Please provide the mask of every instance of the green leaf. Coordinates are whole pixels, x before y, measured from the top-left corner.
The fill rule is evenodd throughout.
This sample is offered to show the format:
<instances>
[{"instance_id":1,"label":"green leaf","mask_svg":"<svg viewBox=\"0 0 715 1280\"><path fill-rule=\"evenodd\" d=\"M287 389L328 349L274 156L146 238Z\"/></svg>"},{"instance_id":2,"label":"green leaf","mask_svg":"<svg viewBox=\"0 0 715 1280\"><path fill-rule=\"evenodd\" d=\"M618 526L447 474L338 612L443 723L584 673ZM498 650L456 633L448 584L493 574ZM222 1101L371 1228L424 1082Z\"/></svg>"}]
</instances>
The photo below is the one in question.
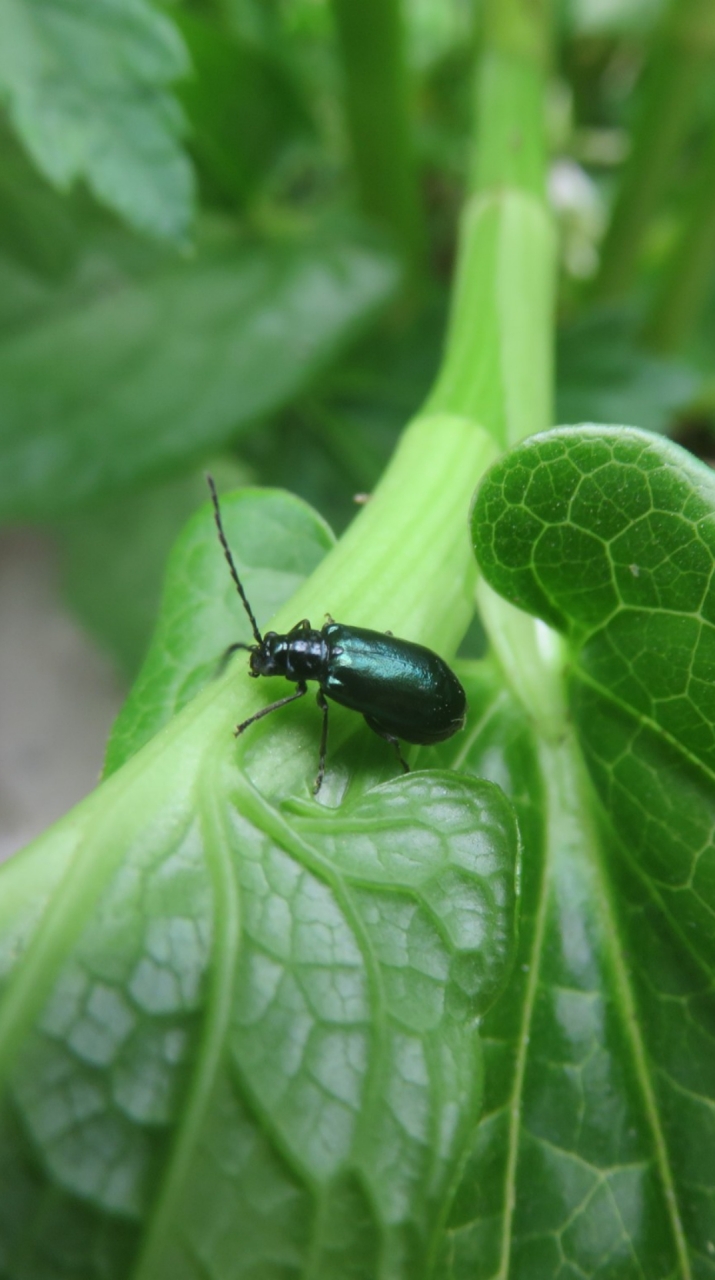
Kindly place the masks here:
<instances>
[{"instance_id":1,"label":"green leaf","mask_svg":"<svg viewBox=\"0 0 715 1280\"><path fill-rule=\"evenodd\" d=\"M481 666L466 687L478 725L473 737L440 757L498 780L514 798L525 844L519 962L508 990L481 1024L485 1045L485 1115L453 1209L443 1260L448 1275L474 1280L580 1276L707 1277L715 1274L715 1073L713 1069L715 895L713 758L715 483L712 473L669 442L628 428L573 428L533 437L494 466L479 489L473 520L475 546L486 578L506 599L556 626L566 639L564 656L541 624L532 624L499 600L483 597L495 646L506 667ZM544 685L555 675L568 700L560 722L542 717L536 696L528 713L524 691ZM510 645L515 667L531 668L517 700L504 683Z\"/></svg>"},{"instance_id":2,"label":"green leaf","mask_svg":"<svg viewBox=\"0 0 715 1280\"><path fill-rule=\"evenodd\" d=\"M9 101L11 119L23 143L44 175L63 190L83 177L96 197L141 231L178 242L185 241L192 213L193 187L190 166L178 143L182 128L181 113L167 86L189 70L184 46L172 21L143 0L104 0L103 4L79 3L68 0L7 0L0 15L0 85Z\"/></svg>"},{"instance_id":3,"label":"green leaf","mask_svg":"<svg viewBox=\"0 0 715 1280\"><path fill-rule=\"evenodd\" d=\"M59 1275L68 1256L88 1275L124 1276L144 1243L136 1275L158 1277L184 1273L196 1256L216 1276L305 1266L310 1255L314 1275L423 1276L453 1173L472 1131L479 1102L478 1044L473 1017L503 963L506 915L496 904L513 902L514 823L508 804L493 785L439 774L398 779L315 821L305 813L281 814L263 805L230 768L219 783L208 771L170 811L162 803L123 830L134 837L117 867L115 846L97 845L91 902L69 873L17 972L7 1000L22 987L61 913L65 945L43 976L34 1029L25 1034L2 1111L2 1200L11 1221L3 1241L48 1277ZM124 824L131 796L118 785L106 815ZM57 1216L44 1226L36 1216L44 1200L55 1201ZM31 893L18 863L10 891Z\"/></svg>"},{"instance_id":4,"label":"green leaf","mask_svg":"<svg viewBox=\"0 0 715 1280\"><path fill-rule=\"evenodd\" d=\"M171 262L146 273L106 272L90 294L86 278L67 290L67 294L8 334L0 348L0 519L42 519L74 509L76 505L133 487L141 480L162 476L204 458L260 416L273 411L301 390L394 290L398 273L393 259L354 240L326 240L318 245L240 246L224 237L189 262Z\"/></svg>"},{"instance_id":5,"label":"green leaf","mask_svg":"<svg viewBox=\"0 0 715 1280\"><path fill-rule=\"evenodd\" d=\"M18 276L25 269L36 290L44 278L61 279L77 258L80 246L80 220L77 216L77 199L61 195L40 175L7 126L0 125L0 253L3 271L14 268ZM3 279L2 286L3 304L0 310L0 325L14 319L10 285Z\"/></svg>"},{"instance_id":6,"label":"green leaf","mask_svg":"<svg viewBox=\"0 0 715 1280\"><path fill-rule=\"evenodd\" d=\"M562 331L557 342L556 420L565 423L592 422L597 423L636 422L651 431L666 432L671 429L676 416L696 393L700 377L682 361L654 356L638 343L637 315L624 310L604 308L583 317Z\"/></svg>"},{"instance_id":7,"label":"green leaf","mask_svg":"<svg viewBox=\"0 0 715 1280\"><path fill-rule=\"evenodd\" d=\"M236 695L247 682L242 668L215 681L65 820L2 870L0 900L0 1243L8 1272L104 1279L308 1275L323 1280L349 1275L370 1280L420 1280L430 1274L454 1180L472 1139L481 1097L480 1048L475 1019L505 983L514 950L518 835L511 805L493 783L439 771L417 772L371 788L374 766L363 767L335 809L304 798L317 747L315 708L289 708L248 747L233 741ZM178 679L165 685L160 717L174 708L180 679L240 628L240 616L207 507L191 522L175 553L155 655L171 653ZM328 539L316 518L287 496L247 493L224 501L226 520L259 615L284 594L310 554L319 556ZM271 755L272 799L255 787L255 760L264 748ZM161 672L152 676L149 659L142 681L147 700L161 697ZM380 761L384 744L363 728L356 734ZM128 729L133 750L143 730Z\"/></svg>"},{"instance_id":8,"label":"green leaf","mask_svg":"<svg viewBox=\"0 0 715 1280\"><path fill-rule=\"evenodd\" d=\"M224 651L235 641L253 642L250 624L233 584L217 536L212 516L205 507L187 526L175 546L168 564L160 619L144 665L114 727L107 749L105 773L111 773L132 755L217 674ZM222 517L234 560L259 625L263 627L317 565L335 541L329 529L316 513L289 493L249 489L221 500Z\"/></svg>"}]
</instances>

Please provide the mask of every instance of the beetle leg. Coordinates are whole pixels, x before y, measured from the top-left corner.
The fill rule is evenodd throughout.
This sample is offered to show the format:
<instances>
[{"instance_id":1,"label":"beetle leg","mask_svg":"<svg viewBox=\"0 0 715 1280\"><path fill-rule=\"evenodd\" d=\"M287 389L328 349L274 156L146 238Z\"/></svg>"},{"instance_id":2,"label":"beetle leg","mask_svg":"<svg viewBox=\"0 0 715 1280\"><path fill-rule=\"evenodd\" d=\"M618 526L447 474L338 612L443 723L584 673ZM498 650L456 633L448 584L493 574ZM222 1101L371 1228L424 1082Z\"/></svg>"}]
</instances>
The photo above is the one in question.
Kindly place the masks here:
<instances>
[{"instance_id":1,"label":"beetle leg","mask_svg":"<svg viewBox=\"0 0 715 1280\"><path fill-rule=\"evenodd\" d=\"M404 773L410 772L410 767L408 763L403 757L398 739L394 736L385 734L384 736L386 741L392 745L395 751L398 760L402 768Z\"/></svg>"},{"instance_id":2,"label":"beetle leg","mask_svg":"<svg viewBox=\"0 0 715 1280\"><path fill-rule=\"evenodd\" d=\"M321 787L324 778L328 731L328 704L322 690L319 690L316 696L316 701L323 714L322 731L321 735L318 771L313 788L313 794L317 795Z\"/></svg>"},{"instance_id":3,"label":"beetle leg","mask_svg":"<svg viewBox=\"0 0 715 1280\"><path fill-rule=\"evenodd\" d=\"M370 718L365 717L368 725L375 733L388 743L393 746L399 762L404 772L406 773L411 771L408 763L404 758L401 751L399 741L397 737L386 732L379 728L375 721Z\"/></svg>"},{"instance_id":4,"label":"beetle leg","mask_svg":"<svg viewBox=\"0 0 715 1280\"><path fill-rule=\"evenodd\" d=\"M293 694L285 697L261 709L250 718L238 725L234 731L234 736L238 737L248 727L268 714L304 696L307 692L307 686L304 682L297 685L297 691Z\"/></svg>"}]
</instances>

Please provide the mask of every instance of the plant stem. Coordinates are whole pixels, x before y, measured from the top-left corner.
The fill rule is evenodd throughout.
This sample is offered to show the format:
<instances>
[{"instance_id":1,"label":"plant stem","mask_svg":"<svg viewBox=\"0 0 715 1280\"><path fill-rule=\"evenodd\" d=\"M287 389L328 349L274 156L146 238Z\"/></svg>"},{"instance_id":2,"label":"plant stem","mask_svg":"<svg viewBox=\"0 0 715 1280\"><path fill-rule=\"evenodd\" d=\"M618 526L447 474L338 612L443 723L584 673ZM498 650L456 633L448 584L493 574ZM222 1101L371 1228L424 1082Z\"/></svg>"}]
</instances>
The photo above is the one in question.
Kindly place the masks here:
<instances>
[{"instance_id":1,"label":"plant stem","mask_svg":"<svg viewBox=\"0 0 715 1280\"><path fill-rule=\"evenodd\" d=\"M633 133L632 148L623 173L616 202L602 249L601 267L594 287L594 295L602 300L615 299L627 293L635 276L643 235L661 194L671 178L678 149L689 127L699 87L705 73L712 64L715 47L715 0L673 0L654 46L644 77L642 97Z\"/></svg>"},{"instance_id":2,"label":"plant stem","mask_svg":"<svg viewBox=\"0 0 715 1280\"><path fill-rule=\"evenodd\" d=\"M271 624L278 630L293 625L297 616L316 618L326 609L356 625L386 628L429 645L448 656L458 645L472 613L475 569L467 532L468 507L474 488L501 447L551 425L552 321L555 240L545 201L545 155L543 109L547 16L528 0L491 0L487 13L486 42L477 77L478 121L473 172L475 187L462 221L454 305L442 372L423 412L409 425L373 497L322 564ZM239 720L254 708L234 701L233 710ZM515 612L502 600L501 610Z\"/></svg>"},{"instance_id":3,"label":"plant stem","mask_svg":"<svg viewBox=\"0 0 715 1280\"><path fill-rule=\"evenodd\" d=\"M449 654L457 647L473 613L473 589L476 572L468 532L468 511L475 484L497 455L492 439L466 417L420 415L405 431L396 452L373 495L336 546L271 625L293 625L297 616L316 616L326 609L354 624L393 630Z\"/></svg>"},{"instance_id":4,"label":"plant stem","mask_svg":"<svg viewBox=\"0 0 715 1280\"><path fill-rule=\"evenodd\" d=\"M471 187L473 192L487 192L510 186L531 193L540 200L544 200L546 183L545 93L545 72L548 56L548 4L543 0L529 6L521 0L491 0L485 11L484 47L476 84L477 125L471 164Z\"/></svg>"},{"instance_id":5,"label":"plant stem","mask_svg":"<svg viewBox=\"0 0 715 1280\"><path fill-rule=\"evenodd\" d=\"M426 237L423 212L418 190L410 140L408 97L403 28L399 0L332 0L344 75L346 116L362 207L367 215L386 226L392 233L413 269L418 268L423 257Z\"/></svg>"},{"instance_id":6,"label":"plant stem","mask_svg":"<svg viewBox=\"0 0 715 1280\"><path fill-rule=\"evenodd\" d=\"M546 153L544 127L544 86L548 24L546 7L519 0L491 0L486 9L485 45L477 77L477 126L471 171L473 192L463 214L452 312L445 360L427 408L468 415L483 423L502 448L552 424L552 348L555 245L552 223L545 202Z\"/></svg>"},{"instance_id":7,"label":"plant stem","mask_svg":"<svg viewBox=\"0 0 715 1280\"><path fill-rule=\"evenodd\" d=\"M547 25L546 11L525 0L492 0L487 11L485 47L477 75L478 118L473 173L475 190L467 205L461 228L454 304L443 369L424 410L408 428L372 500L289 607L291 617L325 607L370 626L388 626L448 652L455 647L468 621L474 572L465 533L470 494L501 446L550 425L552 302L554 267L553 232L545 204L544 72Z\"/></svg>"},{"instance_id":8,"label":"plant stem","mask_svg":"<svg viewBox=\"0 0 715 1280\"><path fill-rule=\"evenodd\" d=\"M651 347L664 353L676 351L687 338L696 321L707 291L715 254L715 130L711 136L692 204L662 278L662 282L653 303L649 320L644 328L644 335Z\"/></svg>"}]
</instances>

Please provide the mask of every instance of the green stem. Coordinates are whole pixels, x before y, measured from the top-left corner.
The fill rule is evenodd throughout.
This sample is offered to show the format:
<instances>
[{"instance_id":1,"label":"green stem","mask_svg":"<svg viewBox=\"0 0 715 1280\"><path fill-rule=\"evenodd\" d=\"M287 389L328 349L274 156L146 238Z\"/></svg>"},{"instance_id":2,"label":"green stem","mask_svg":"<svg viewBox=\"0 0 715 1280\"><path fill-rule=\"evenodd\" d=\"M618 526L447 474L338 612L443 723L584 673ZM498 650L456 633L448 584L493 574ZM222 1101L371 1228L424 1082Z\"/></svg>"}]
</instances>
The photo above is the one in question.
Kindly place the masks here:
<instances>
[{"instance_id":1,"label":"green stem","mask_svg":"<svg viewBox=\"0 0 715 1280\"><path fill-rule=\"evenodd\" d=\"M696 321L710 283L711 272L715 258L715 130L711 137L692 204L663 276L661 285L654 300L650 316L643 333L651 347L664 353L676 351L688 337Z\"/></svg>"},{"instance_id":2,"label":"green stem","mask_svg":"<svg viewBox=\"0 0 715 1280\"><path fill-rule=\"evenodd\" d=\"M373 498L274 626L326 609L355 623L390 628L447 652L455 648L469 619L474 570L465 530L470 496L497 449L551 424L551 350L554 253L552 226L545 206L544 73L547 21L545 12L528 0L492 0L487 12L485 46L477 77L478 121L473 169L476 189L467 206L461 229L454 305L443 368L423 413L409 426Z\"/></svg>"},{"instance_id":3,"label":"green stem","mask_svg":"<svg viewBox=\"0 0 715 1280\"><path fill-rule=\"evenodd\" d=\"M528 5L522 0L490 0L485 9L484 47L476 85L477 124L471 166L472 190L476 192L494 191L506 186L525 190L543 201L546 187L545 80L549 42L548 4L543 0Z\"/></svg>"},{"instance_id":4,"label":"green stem","mask_svg":"<svg viewBox=\"0 0 715 1280\"><path fill-rule=\"evenodd\" d=\"M473 193L463 214L452 312L445 361L427 406L431 411L467 414L483 424L501 447L508 447L524 437L552 425L552 352L555 249L552 222L545 203L546 150L544 128L545 59L548 25L545 7L519 0L492 0L486 11L485 45L477 78L477 126L471 171Z\"/></svg>"},{"instance_id":5,"label":"green stem","mask_svg":"<svg viewBox=\"0 0 715 1280\"><path fill-rule=\"evenodd\" d=\"M403 32L399 0L332 0L344 75L346 116L362 207L367 215L389 228L413 268L420 266L425 247L425 224L417 184L410 139L408 95Z\"/></svg>"},{"instance_id":6,"label":"green stem","mask_svg":"<svg viewBox=\"0 0 715 1280\"><path fill-rule=\"evenodd\" d=\"M547 16L529 0L492 0L487 12L485 47L477 77L478 121L474 169L476 189L467 206L461 230L454 306L443 369L424 411L411 423L372 498L325 561L271 623L279 631L293 625L297 616L318 617L326 609L354 624L394 630L449 655L460 641L472 611L475 570L466 527L471 494L499 448L551 424L551 349L555 238L544 200L545 155L543 113ZM230 702L236 720L249 715L265 694L243 677ZM501 109L508 115L507 128L496 115Z\"/></svg>"},{"instance_id":7,"label":"green stem","mask_svg":"<svg viewBox=\"0 0 715 1280\"><path fill-rule=\"evenodd\" d=\"M471 169L473 193L464 213L447 355L428 406L471 415L485 425L502 449L553 425L553 318L556 269L555 236L545 197L546 184L545 91L549 28L547 4L525 0L490 0L486 7L484 49L476 83L477 127ZM557 739L564 729L563 650L558 636L505 602L480 581L477 596L480 615L507 681L546 740Z\"/></svg>"},{"instance_id":8,"label":"green stem","mask_svg":"<svg viewBox=\"0 0 715 1280\"><path fill-rule=\"evenodd\" d=\"M487 12L485 46L477 77L478 122L473 170L475 187L462 221L454 303L443 369L424 410L408 428L373 497L332 552L273 624L277 629L326 609L359 625L392 629L449 655L456 647L471 616L476 573L467 533L467 516L473 491L498 449L551 424L551 360L554 239L545 201L544 84L545 13L528 0L492 0Z\"/></svg>"},{"instance_id":9,"label":"green stem","mask_svg":"<svg viewBox=\"0 0 715 1280\"><path fill-rule=\"evenodd\" d=\"M318 617L327 607L335 617L348 619L353 624L393 630L448 654L454 652L473 614L473 591L476 572L468 534L468 511L475 484L497 455L490 437L469 419L446 415L421 415L409 425L390 464L370 500L326 559L272 623L277 629L293 625L297 616Z\"/></svg>"},{"instance_id":10,"label":"green stem","mask_svg":"<svg viewBox=\"0 0 715 1280\"><path fill-rule=\"evenodd\" d=\"M662 192L672 177L677 152L690 124L699 88L705 73L712 65L715 48L715 0L673 0L652 52L644 78L642 98L633 134L631 153L625 166L615 206L603 245L600 271L594 286L594 295L603 300L615 299L627 293L635 276L644 233Z\"/></svg>"}]
</instances>

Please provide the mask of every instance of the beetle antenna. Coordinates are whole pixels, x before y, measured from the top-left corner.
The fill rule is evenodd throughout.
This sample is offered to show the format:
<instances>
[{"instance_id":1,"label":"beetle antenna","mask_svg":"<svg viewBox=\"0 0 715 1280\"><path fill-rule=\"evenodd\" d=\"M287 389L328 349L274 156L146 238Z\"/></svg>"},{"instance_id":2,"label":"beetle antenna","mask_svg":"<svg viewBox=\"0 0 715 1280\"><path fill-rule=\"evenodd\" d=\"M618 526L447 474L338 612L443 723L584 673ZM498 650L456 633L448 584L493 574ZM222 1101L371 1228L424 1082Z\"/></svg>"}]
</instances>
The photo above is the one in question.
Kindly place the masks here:
<instances>
[{"instance_id":1,"label":"beetle antenna","mask_svg":"<svg viewBox=\"0 0 715 1280\"><path fill-rule=\"evenodd\" d=\"M250 621L254 636L259 645L263 643L262 637L252 610L237 572L223 527L217 493L214 481L211 475L206 473L207 482L210 490L214 511L215 522L217 527L219 539L233 580ZM235 646L249 648L251 646Z\"/></svg>"}]
</instances>

